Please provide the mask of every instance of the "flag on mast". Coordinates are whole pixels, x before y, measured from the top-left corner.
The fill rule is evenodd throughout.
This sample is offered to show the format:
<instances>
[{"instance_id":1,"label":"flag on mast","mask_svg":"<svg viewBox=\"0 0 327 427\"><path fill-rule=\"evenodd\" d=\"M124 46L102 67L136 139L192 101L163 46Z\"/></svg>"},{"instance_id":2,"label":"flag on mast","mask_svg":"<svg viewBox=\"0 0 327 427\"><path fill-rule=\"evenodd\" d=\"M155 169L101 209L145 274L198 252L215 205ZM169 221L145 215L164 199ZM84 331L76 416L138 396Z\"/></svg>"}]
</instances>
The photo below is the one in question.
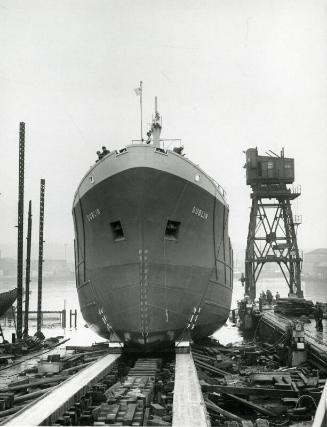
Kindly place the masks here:
<instances>
[{"instance_id":1,"label":"flag on mast","mask_svg":"<svg viewBox=\"0 0 327 427\"><path fill-rule=\"evenodd\" d=\"M137 96L140 96L140 123L141 121L140 126L141 140L143 143L143 132L142 127L143 129L142 120L143 122L142 115L142 81L140 81L140 83L139 87L134 89Z\"/></svg>"},{"instance_id":2,"label":"flag on mast","mask_svg":"<svg viewBox=\"0 0 327 427\"><path fill-rule=\"evenodd\" d=\"M134 89L134 90L136 94L136 95L140 96L142 92L142 90L141 86L139 87Z\"/></svg>"}]
</instances>

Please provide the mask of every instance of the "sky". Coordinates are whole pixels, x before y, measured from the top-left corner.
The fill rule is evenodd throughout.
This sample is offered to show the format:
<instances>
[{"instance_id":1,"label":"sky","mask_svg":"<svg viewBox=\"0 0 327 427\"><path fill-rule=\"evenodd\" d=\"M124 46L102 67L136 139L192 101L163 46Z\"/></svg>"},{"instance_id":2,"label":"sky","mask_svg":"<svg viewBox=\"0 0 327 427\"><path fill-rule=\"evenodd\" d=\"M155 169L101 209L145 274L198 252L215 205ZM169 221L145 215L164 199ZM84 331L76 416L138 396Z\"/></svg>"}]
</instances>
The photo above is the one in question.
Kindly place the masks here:
<instances>
[{"instance_id":1,"label":"sky","mask_svg":"<svg viewBox=\"0 0 327 427\"><path fill-rule=\"evenodd\" d=\"M250 208L250 188L246 186L243 150L257 146L260 154L270 150L278 152L284 147L286 156L295 157L296 183L302 186L302 195L294 204L294 213L303 215L303 223L298 230L299 248L305 250L327 246L327 193L326 189L327 131L327 0L156 0L52 0L0 0L0 247L3 256L15 256L17 214L18 132L20 120L26 122L25 219L29 199L33 201L33 255L37 256L39 196L40 178L46 179L45 210L45 258L64 257L65 249L69 258L73 257L73 225L71 210L74 193L81 179L96 159L96 151L104 144L111 150L121 148L140 137L139 102L134 90L142 79L145 129L152 117L155 95L163 120L162 138L181 138L188 158L199 165L225 188L230 208L230 235L237 255L245 250Z\"/></svg>"}]
</instances>

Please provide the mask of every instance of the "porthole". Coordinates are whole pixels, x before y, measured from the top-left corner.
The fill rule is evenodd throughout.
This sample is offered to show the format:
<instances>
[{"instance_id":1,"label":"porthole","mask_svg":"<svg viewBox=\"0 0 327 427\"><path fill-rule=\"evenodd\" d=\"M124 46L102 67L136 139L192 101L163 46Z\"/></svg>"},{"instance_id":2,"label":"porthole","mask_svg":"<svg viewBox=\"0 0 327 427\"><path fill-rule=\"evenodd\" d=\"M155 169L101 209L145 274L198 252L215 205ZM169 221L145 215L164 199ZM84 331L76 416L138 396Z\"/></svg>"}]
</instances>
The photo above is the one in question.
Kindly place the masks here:
<instances>
[{"instance_id":1,"label":"porthole","mask_svg":"<svg viewBox=\"0 0 327 427\"><path fill-rule=\"evenodd\" d=\"M168 220L167 223L165 232L165 236L164 236L166 240L177 240L179 232L179 227L180 229L181 222L177 221Z\"/></svg>"},{"instance_id":2,"label":"porthole","mask_svg":"<svg viewBox=\"0 0 327 427\"><path fill-rule=\"evenodd\" d=\"M114 241L116 242L118 241L125 240L124 232L120 221L115 221L110 223L112 233Z\"/></svg>"},{"instance_id":3,"label":"porthole","mask_svg":"<svg viewBox=\"0 0 327 427\"><path fill-rule=\"evenodd\" d=\"M200 180L200 175L198 174L196 174L194 179L195 179L196 182L199 182Z\"/></svg>"},{"instance_id":4,"label":"porthole","mask_svg":"<svg viewBox=\"0 0 327 427\"><path fill-rule=\"evenodd\" d=\"M92 184L94 183L94 177L92 176L90 176L89 179Z\"/></svg>"}]
</instances>

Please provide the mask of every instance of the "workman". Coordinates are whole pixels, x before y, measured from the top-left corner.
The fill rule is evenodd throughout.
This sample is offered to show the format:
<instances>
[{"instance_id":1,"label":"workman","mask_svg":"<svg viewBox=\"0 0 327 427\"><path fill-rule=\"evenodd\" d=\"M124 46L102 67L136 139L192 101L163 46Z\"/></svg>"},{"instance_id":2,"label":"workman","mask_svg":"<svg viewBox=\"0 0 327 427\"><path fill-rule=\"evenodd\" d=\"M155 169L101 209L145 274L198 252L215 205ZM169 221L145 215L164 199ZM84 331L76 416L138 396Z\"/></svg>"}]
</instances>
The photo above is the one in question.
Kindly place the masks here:
<instances>
[{"instance_id":1,"label":"workman","mask_svg":"<svg viewBox=\"0 0 327 427\"><path fill-rule=\"evenodd\" d=\"M317 331L323 332L323 322L322 324L323 316L323 312L319 303L317 302L316 304L314 313L314 317L316 321L316 327Z\"/></svg>"},{"instance_id":2,"label":"workman","mask_svg":"<svg viewBox=\"0 0 327 427\"><path fill-rule=\"evenodd\" d=\"M279 292L277 290L275 297L276 301L279 300L280 296Z\"/></svg>"},{"instance_id":3,"label":"workman","mask_svg":"<svg viewBox=\"0 0 327 427\"><path fill-rule=\"evenodd\" d=\"M271 305L273 300L273 296L271 291L268 289L266 292L267 297L267 301L268 305Z\"/></svg>"},{"instance_id":4,"label":"workman","mask_svg":"<svg viewBox=\"0 0 327 427\"><path fill-rule=\"evenodd\" d=\"M259 299L259 311L262 312L263 308L263 303L262 294L260 294Z\"/></svg>"},{"instance_id":5,"label":"workman","mask_svg":"<svg viewBox=\"0 0 327 427\"><path fill-rule=\"evenodd\" d=\"M104 146L102 146L102 156L104 156L110 153L110 151Z\"/></svg>"},{"instance_id":6,"label":"workman","mask_svg":"<svg viewBox=\"0 0 327 427\"><path fill-rule=\"evenodd\" d=\"M150 129L147 133L147 137L146 144L149 144L151 142L151 138L152 132Z\"/></svg>"},{"instance_id":7,"label":"workman","mask_svg":"<svg viewBox=\"0 0 327 427\"><path fill-rule=\"evenodd\" d=\"M98 157L99 158L95 161L97 162L103 157L102 153L99 151L96 152L96 153Z\"/></svg>"},{"instance_id":8,"label":"workman","mask_svg":"<svg viewBox=\"0 0 327 427\"><path fill-rule=\"evenodd\" d=\"M179 147L174 147L173 150L174 152L180 155L182 155L184 148L182 145Z\"/></svg>"}]
</instances>

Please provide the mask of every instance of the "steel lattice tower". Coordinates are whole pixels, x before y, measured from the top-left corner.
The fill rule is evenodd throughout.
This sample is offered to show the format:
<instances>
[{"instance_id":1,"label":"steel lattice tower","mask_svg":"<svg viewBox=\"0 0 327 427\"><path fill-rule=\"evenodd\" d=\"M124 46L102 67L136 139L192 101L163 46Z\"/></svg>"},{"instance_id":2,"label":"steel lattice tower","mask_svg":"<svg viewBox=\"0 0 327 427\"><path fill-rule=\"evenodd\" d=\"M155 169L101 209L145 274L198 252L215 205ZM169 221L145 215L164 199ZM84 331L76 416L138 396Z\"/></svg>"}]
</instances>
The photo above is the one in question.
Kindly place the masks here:
<instances>
[{"instance_id":1,"label":"steel lattice tower","mask_svg":"<svg viewBox=\"0 0 327 427\"><path fill-rule=\"evenodd\" d=\"M17 226L18 232L17 239L17 337L20 341L22 337L22 314L23 292L23 249L24 235L23 237L24 229L24 186L25 142L25 123L20 121L19 134L19 175L18 198L18 217Z\"/></svg>"},{"instance_id":2,"label":"steel lattice tower","mask_svg":"<svg viewBox=\"0 0 327 427\"><path fill-rule=\"evenodd\" d=\"M37 334L39 337L41 333L42 319L42 285L43 263L43 247L44 239L43 241L44 221L44 202L45 184L45 180L41 178L40 183L40 206L39 229L39 246L38 269L38 284L37 307Z\"/></svg>"},{"instance_id":3,"label":"steel lattice tower","mask_svg":"<svg viewBox=\"0 0 327 427\"><path fill-rule=\"evenodd\" d=\"M245 294L254 300L256 296L256 284L263 267L267 263L277 263L289 287L289 294L295 294L299 297L303 297L301 286L301 277L302 259L299 254L296 231L300 222L300 217L293 217L291 205L291 201L300 196L300 188L288 188L287 184L292 184L294 180L294 159L284 157L284 150L279 157L271 151L274 156L258 156L257 148L246 150L246 167L247 185L251 186L252 191L251 196L252 202L245 260Z\"/></svg>"}]
</instances>

